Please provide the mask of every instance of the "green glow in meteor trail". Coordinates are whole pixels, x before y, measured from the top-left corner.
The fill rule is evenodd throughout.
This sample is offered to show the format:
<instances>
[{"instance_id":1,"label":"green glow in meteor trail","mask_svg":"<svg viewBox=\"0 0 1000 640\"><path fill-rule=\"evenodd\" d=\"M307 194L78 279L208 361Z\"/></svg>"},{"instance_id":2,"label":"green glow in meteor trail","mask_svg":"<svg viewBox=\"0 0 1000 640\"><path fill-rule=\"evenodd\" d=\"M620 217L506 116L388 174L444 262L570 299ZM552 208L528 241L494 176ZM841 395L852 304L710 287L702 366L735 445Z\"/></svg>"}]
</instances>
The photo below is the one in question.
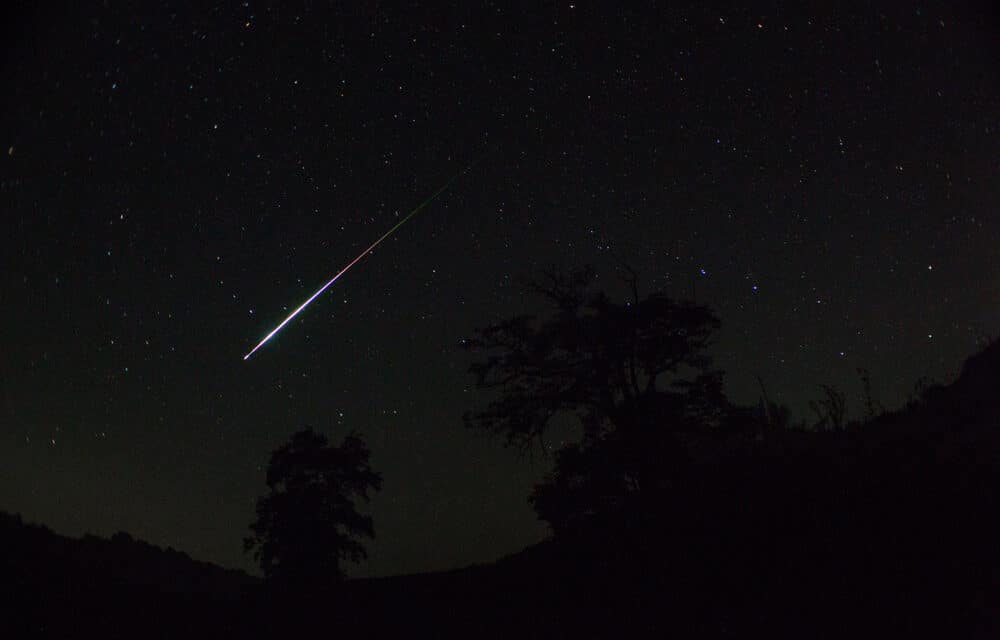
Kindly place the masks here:
<instances>
[{"instance_id":1,"label":"green glow in meteor trail","mask_svg":"<svg viewBox=\"0 0 1000 640\"><path fill-rule=\"evenodd\" d=\"M440 188L386 232L350 262L299 306L268 334L248 353L243 358L244 362L259 349L307 306L328 288L342 275L358 262L366 255L372 251L383 241L450 187L452 183L478 163L479 159L454 176Z\"/></svg>"}]
</instances>

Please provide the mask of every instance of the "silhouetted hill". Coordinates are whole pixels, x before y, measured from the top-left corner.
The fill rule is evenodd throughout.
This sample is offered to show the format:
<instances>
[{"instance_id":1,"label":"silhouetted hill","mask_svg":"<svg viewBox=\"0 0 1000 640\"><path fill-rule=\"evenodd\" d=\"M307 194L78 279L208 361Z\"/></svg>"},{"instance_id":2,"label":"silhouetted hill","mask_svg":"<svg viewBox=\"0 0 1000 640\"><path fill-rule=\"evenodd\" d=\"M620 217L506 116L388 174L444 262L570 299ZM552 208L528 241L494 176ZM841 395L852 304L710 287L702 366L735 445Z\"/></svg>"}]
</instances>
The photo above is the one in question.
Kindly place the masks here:
<instances>
[{"instance_id":1,"label":"silhouetted hill","mask_svg":"<svg viewBox=\"0 0 1000 640\"><path fill-rule=\"evenodd\" d=\"M24 523L19 516L0 512L0 566L6 571L23 574L33 581L48 583L48 578L57 575L64 581L71 581L82 586L95 585L116 585L133 588L152 588L165 593L185 594L227 599L238 599L247 587L257 584L259 580L241 571L221 568L213 564L194 560L184 553L171 548L163 549L132 537L123 531L107 539L91 535L75 538L61 536L42 526Z\"/></svg>"},{"instance_id":2,"label":"silhouetted hill","mask_svg":"<svg viewBox=\"0 0 1000 640\"><path fill-rule=\"evenodd\" d=\"M44 636L52 637L99 631L106 637L176 637L199 626L201 621L214 618L219 610L236 606L247 591L260 581L244 573L193 560L185 554L169 548L165 550L133 538L125 533L115 534L110 540L90 535L77 539L59 535L42 526L24 523L19 516L0 513L0 600L4 614L0 623L0 637Z\"/></svg>"},{"instance_id":3,"label":"silhouetted hill","mask_svg":"<svg viewBox=\"0 0 1000 640\"><path fill-rule=\"evenodd\" d=\"M550 540L493 563L446 572L349 581L335 593L272 594L244 574L224 570L127 538L70 540L7 516L0 518L0 569L3 575L3 600L22 624L13 628L19 634L58 636L99 629L105 637L193 636L292 637L320 632L367 637L738 637L1000 637L1000 394L1000 344L995 343L968 359L954 383L927 387L908 406L835 432L737 430L690 443L695 461L670 504L651 518L606 525L572 539Z\"/></svg>"},{"instance_id":4,"label":"silhouetted hill","mask_svg":"<svg viewBox=\"0 0 1000 640\"><path fill-rule=\"evenodd\" d=\"M690 443L696 461L671 504L654 520L618 523L569 539L547 541L490 565L437 574L358 582L352 587L356 612L392 601L393 620L483 636L579 637L648 636L730 637L750 634L771 637L1000 637L1000 343L993 343L968 360L954 383L927 387L910 405L838 431L758 430L708 435Z\"/></svg>"}]
</instances>

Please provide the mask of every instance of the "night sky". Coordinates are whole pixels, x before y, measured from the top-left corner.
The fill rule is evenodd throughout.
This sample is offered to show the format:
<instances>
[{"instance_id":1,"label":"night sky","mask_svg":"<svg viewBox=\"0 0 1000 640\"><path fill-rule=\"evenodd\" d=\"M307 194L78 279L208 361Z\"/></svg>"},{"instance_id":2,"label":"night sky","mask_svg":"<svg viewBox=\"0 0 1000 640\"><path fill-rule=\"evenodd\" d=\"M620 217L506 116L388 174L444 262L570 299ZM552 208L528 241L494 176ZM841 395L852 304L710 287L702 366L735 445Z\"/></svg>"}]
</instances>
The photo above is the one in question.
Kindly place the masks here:
<instances>
[{"instance_id":1,"label":"night sky","mask_svg":"<svg viewBox=\"0 0 1000 640\"><path fill-rule=\"evenodd\" d=\"M996 20L982 5L942 2L884 4L763 3L751 11L672 4L630 11L563 2L532 13L354 3L329 11L318 3L207 3L208 8L115 3L56 11L50 7L7 17L3 32L0 182L3 234L0 244L0 508L70 535L122 531L221 565L251 568L241 549L270 452L306 424L337 440L353 428L365 435L385 484L371 505L378 537L356 575L407 573L491 561L545 536L525 498L547 468L545 459L520 459L499 442L463 429L461 414L489 398L473 389L461 340L478 327L539 306L515 280L549 265L562 269L593 263L600 287L624 296L615 264L625 261L639 272L641 287L713 305L724 323L714 352L733 399L755 404L759 374L773 399L788 402L803 419L820 383L838 385L860 411L859 367L869 368L877 402L898 407L921 375L947 382L984 337L1000 333L1000 47ZM246 363L242 355L333 274L442 185L479 158L483 160L345 275Z\"/></svg>"}]
</instances>

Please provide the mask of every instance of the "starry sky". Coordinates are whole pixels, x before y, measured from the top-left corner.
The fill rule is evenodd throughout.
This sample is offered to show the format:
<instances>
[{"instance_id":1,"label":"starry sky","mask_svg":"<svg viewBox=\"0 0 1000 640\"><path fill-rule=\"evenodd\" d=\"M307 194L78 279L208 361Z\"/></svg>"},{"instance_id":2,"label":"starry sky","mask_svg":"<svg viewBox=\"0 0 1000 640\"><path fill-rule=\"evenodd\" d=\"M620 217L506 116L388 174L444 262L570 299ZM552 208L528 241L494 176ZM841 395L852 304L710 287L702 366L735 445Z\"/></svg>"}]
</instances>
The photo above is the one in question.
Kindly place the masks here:
<instances>
[{"instance_id":1,"label":"starry sky","mask_svg":"<svg viewBox=\"0 0 1000 640\"><path fill-rule=\"evenodd\" d=\"M714 306L724 323L714 353L733 399L756 403L758 377L802 418L821 384L835 384L860 411L859 366L870 370L876 402L898 407L922 375L946 382L983 339L1000 333L1000 97L998 21L981 3L764 3L741 11L672 2L626 10L565 1L524 12L471 4L285 3L100 4L13 12L3 21L0 183L4 233L0 243L0 507L69 535L122 531L226 566L252 568L241 547L270 451L306 424L337 440L353 428L365 435L385 485L372 504L378 538L356 575L383 575L450 568L509 554L545 536L525 498L548 467L544 458L525 459L461 425L462 412L488 400L473 388L461 339L480 326L541 307L517 285L517 277L545 267L596 266L600 286L625 296L615 265L631 264L646 292L657 289ZM334 273L458 172L487 154L450 189L358 264L246 363L241 356Z\"/></svg>"}]
</instances>

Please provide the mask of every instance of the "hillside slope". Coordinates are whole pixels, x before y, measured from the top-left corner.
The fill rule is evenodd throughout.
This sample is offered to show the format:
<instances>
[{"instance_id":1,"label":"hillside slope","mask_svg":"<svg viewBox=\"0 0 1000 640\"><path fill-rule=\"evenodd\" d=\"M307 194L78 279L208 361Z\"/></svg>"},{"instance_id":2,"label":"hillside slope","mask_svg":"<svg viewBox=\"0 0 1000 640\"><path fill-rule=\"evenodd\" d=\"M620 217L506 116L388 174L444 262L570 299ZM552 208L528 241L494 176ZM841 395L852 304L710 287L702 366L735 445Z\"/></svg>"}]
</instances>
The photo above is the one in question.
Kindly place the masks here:
<instances>
[{"instance_id":1,"label":"hillside slope","mask_svg":"<svg viewBox=\"0 0 1000 640\"><path fill-rule=\"evenodd\" d=\"M0 624L0 637L65 636L98 630L105 637L165 637L219 635L266 637L321 631L375 637L428 634L438 637L662 637L666 634L720 638L765 633L772 637L934 636L991 638L1000 633L1000 342L969 358L955 382L928 388L911 405L843 431L815 433L784 431L761 435L731 435L709 444L659 528L637 533L627 525L593 532L573 542L551 540L490 564L446 572L350 581L337 592L277 596L261 588L256 579L118 535L111 540L65 538L11 516L0 516L0 601L8 609Z\"/></svg>"}]
</instances>

